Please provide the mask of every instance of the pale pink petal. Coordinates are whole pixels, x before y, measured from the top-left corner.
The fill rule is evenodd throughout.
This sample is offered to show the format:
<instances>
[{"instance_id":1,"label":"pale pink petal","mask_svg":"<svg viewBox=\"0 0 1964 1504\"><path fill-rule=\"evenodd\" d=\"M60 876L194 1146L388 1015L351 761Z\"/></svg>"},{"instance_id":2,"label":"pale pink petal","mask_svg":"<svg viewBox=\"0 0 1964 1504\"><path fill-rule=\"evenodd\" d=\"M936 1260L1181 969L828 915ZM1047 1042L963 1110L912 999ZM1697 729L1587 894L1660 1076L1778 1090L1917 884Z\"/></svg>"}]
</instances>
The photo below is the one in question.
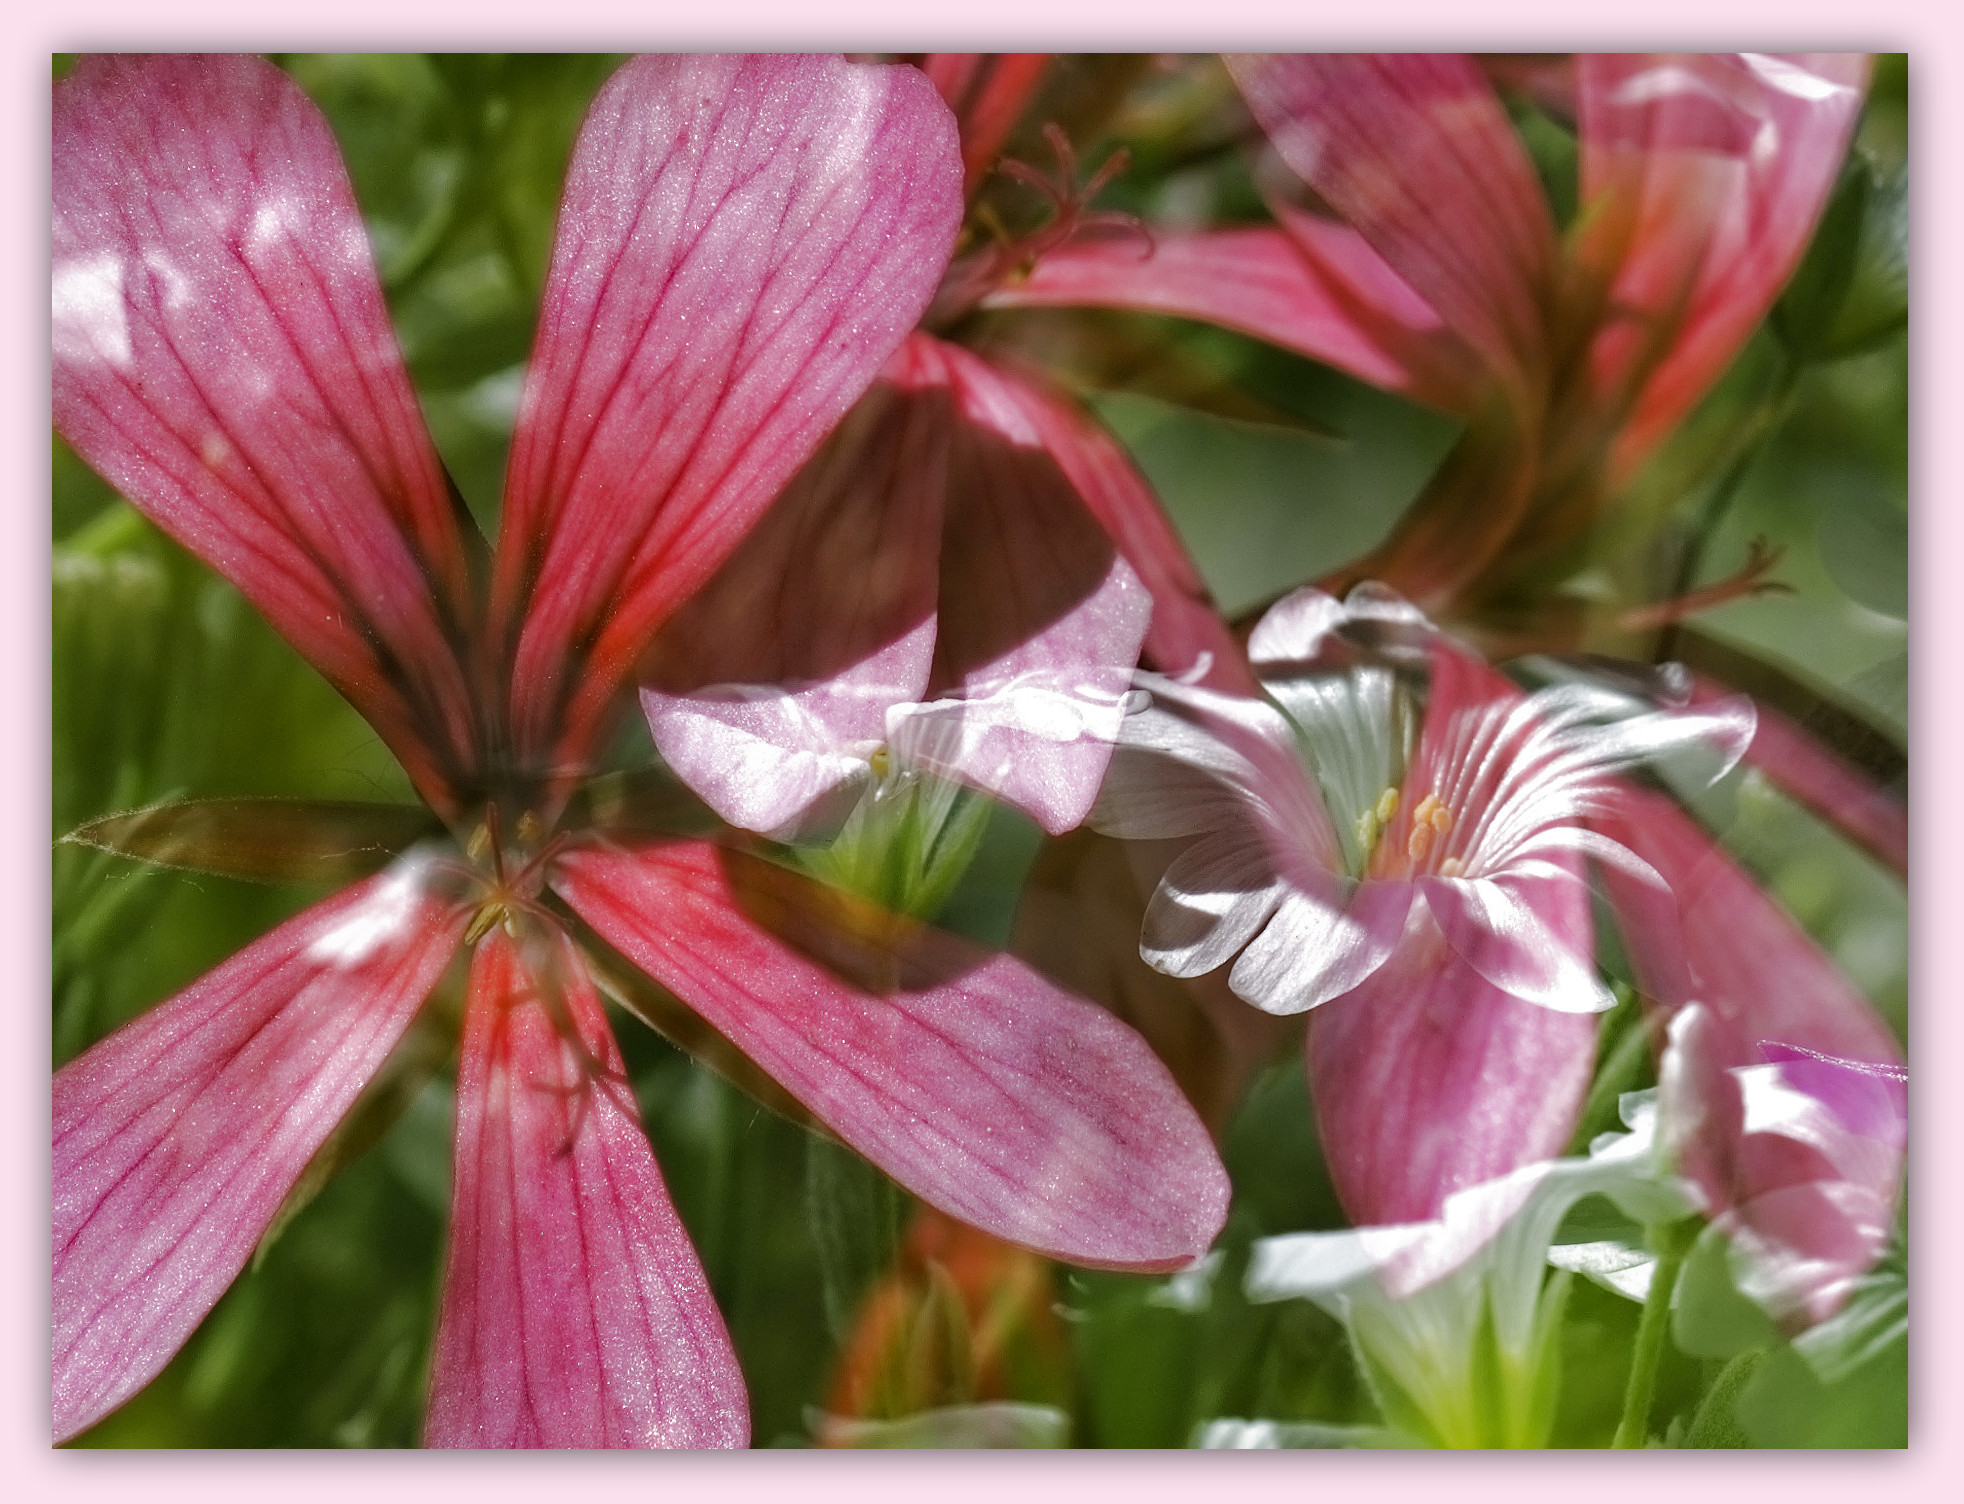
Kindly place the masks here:
<instances>
[{"instance_id":1,"label":"pale pink petal","mask_svg":"<svg viewBox=\"0 0 1964 1504\"><path fill-rule=\"evenodd\" d=\"M1619 793L1616 807L1592 822L1659 872L1675 897L1675 925L1659 925L1655 889L1613 868L1604 868L1603 877L1640 990L1668 1006L1693 998L1706 1004L1748 1041L1771 1040L1849 1061L1900 1065L1902 1050L1874 1008L1790 916L1720 849L1715 840L1669 798L1627 786Z\"/></svg>"},{"instance_id":2,"label":"pale pink petal","mask_svg":"<svg viewBox=\"0 0 1964 1504\"><path fill-rule=\"evenodd\" d=\"M466 915L434 892L427 864L411 858L295 917L59 1071L53 1082L53 1416L57 1441L73 1435L134 1394L166 1364L236 1276L298 1177L395 1043L454 952Z\"/></svg>"},{"instance_id":3,"label":"pale pink petal","mask_svg":"<svg viewBox=\"0 0 1964 1504\"><path fill-rule=\"evenodd\" d=\"M1796 1327L1823 1320L1844 1304L1855 1283L1883 1254L1891 1235L1907 1127L1903 1073L1893 1065L1834 1060L1813 1052L1762 1042L1755 1051L1737 1026L1697 1004L1674 1016L1660 1072L1660 1111L1683 1175L1699 1189L1706 1213L1732 1242L1742 1288L1779 1320Z\"/></svg>"},{"instance_id":4,"label":"pale pink petal","mask_svg":"<svg viewBox=\"0 0 1964 1504\"><path fill-rule=\"evenodd\" d=\"M939 360L914 361L907 345L714 576L663 629L641 669L642 703L664 760L724 818L749 830L778 831L864 768L865 757L885 739L887 711L925 696L933 653L944 499L953 415Z\"/></svg>"},{"instance_id":5,"label":"pale pink petal","mask_svg":"<svg viewBox=\"0 0 1964 1504\"><path fill-rule=\"evenodd\" d=\"M455 781L477 750L465 678L450 642L473 611L462 513L428 438L389 323L361 221L334 139L318 111L282 72L251 56L88 57L54 89L53 257L54 423L77 451L148 516L229 579L373 723L433 805L449 808Z\"/></svg>"},{"instance_id":6,"label":"pale pink petal","mask_svg":"<svg viewBox=\"0 0 1964 1504\"><path fill-rule=\"evenodd\" d=\"M959 418L950 435L940 582L940 623L930 695L956 702L939 713L940 728L919 738L935 762L1022 807L1054 834L1078 824L1089 810L1105 771L1153 604L1144 586L1088 509L1030 412L1038 400L1025 384L959 349L921 339L910 346L924 361L938 357Z\"/></svg>"},{"instance_id":7,"label":"pale pink petal","mask_svg":"<svg viewBox=\"0 0 1964 1504\"><path fill-rule=\"evenodd\" d=\"M919 70L813 57L642 56L623 67L596 98L573 154L537 340L508 472L495 593L496 618L514 637L510 693L515 756L541 772L579 761L651 635L711 575L857 397L925 307L946 264L961 211L959 154L951 115Z\"/></svg>"},{"instance_id":8,"label":"pale pink petal","mask_svg":"<svg viewBox=\"0 0 1964 1504\"><path fill-rule=\"evenodd\" d=\"M1150 486L1115 439L1078 404L1054 390L1035 372L998 366L1003 390L1019 407L1078 496L1137 575L1152 601L1152 616L1143 644L1144 657L1169 674L1186 675L1206 665L1198 681L1226 691L1253 694L1256 686L1232 634L1216 608L1210 592Z\"/></svg>"},{"instance_id":9,"label":"pale pink petal","mask_svg":"<svg viewBox=\"0 0 1964 1504\"><path fill-rule=\"evenodd\" d=\"M1476 363L1464 345L1355 230L1278 206L1285 230L1263 227L1187 233L1155 233L1150 249L1132 239L1079 239L1046 253L1027 277L1006 282L983 299L986 307L1114 307L1178 316L1230 328L1316 359L1372 384L1449 412L1468 407Z\"/></svg>"},{"instance_id":10,"label":"pale pink petal","mask_svg":"<svg viewBox=\"0 0 1964 1504\"><path fill-rule=\"evenodd\" d=\"M1310 1082L1322 1143L1339 1199L1355 1224L1384 1224L1433 1221L1450 1194L1562 1154L1589 1085L1596 1044L1596 1021L1589 1015L1558 1012L1519 1001L1492 987L1458 956L1424 909L1415 909L1404 941L1385 964L1349 995L1326 1004L1312 1015L1307 1050ZM1568 886L1568 923L1577 942L1587 945L1587 890Z\"/></svg>"},{"instance_id":11,"label":"pale pink petal","mask_svg":"<svg viewBox=\"0 0 1964 1504\"><path fill-rule=\"evenodd\" d=\"M1282 159L1349 223L1429 306L1496 371L1518 377L1537 368L1543 358L1545 309L1555 244L1553 225L1533 169L1499 102L1473 62L1460 54L1296 55L1230 58L1236 82Z\"/></svg>"},{"instance_id":12,"label":"pale pink petal","mask_svg":"<svg viewBox=\"0 0 1964 1504\"><path fill-rule=\"evenodd\" d=\"M1099 1008L1064 993L1019 962L928 929L889 942L859 937L895 970L892 988L870 993L796 951L745 911L826 903L825 891L770 865L696 843L571 851L560 862L554 886L607 940L704 1016L849 1144L911 1191L966 1222L1052 1257L1101 1266L1174 1269L1207 1249L1225 1217L1228 1184L1203 1128L1168 1073L1137 1036Z\"/></svg>"},{"instance_id":13,"label":"pale pink petal","mask_svg":"<svg viewBox=\"0 0 1964 1504\"><path fill-rule=\"evenodd\" d=\"M495 929L474 956L459 1075L453 1217L432 1369L426 1441L438 1447L742 1447L749 1437L744 1380L702 1269L666 1193L597 995L571 943L556 931L531 931L517 944Z\"/></svg>"},{"instance_id":14,"label":"pale pink petal","mask_svg":"<svg viewBox=\"0 0 1964 1504\"><path fill-rule=\"evenodd\" d=\"M1268 849L1255 831L1230 829L1204 836L1178 855L1166 869L1146 909L1138 943L1140 956L1156 969L1181 979L1202 976L1226 964L1264 925L1286 896Z\"/></svg>"},{"instance_id":15,"label":"pale pink petal","mask_svg":"<svg viewBox=\"0 0 1964 1504\"><path fill-rule=\"evenodd\" d=\"M1766 312L1801 258L1841 165L1860 108L1869 62L1859 54L1716 54L1670 55L1610 54L1577 59L1583 203L1593 225L1580 254L1614 277L1608 296L1615 317L1597 336L1590 355L1596 382L1606 393L1632 405L1632 415L1610 454L1611 474L1625 478L1710 387Z\"/></svg>"}]
</instances>

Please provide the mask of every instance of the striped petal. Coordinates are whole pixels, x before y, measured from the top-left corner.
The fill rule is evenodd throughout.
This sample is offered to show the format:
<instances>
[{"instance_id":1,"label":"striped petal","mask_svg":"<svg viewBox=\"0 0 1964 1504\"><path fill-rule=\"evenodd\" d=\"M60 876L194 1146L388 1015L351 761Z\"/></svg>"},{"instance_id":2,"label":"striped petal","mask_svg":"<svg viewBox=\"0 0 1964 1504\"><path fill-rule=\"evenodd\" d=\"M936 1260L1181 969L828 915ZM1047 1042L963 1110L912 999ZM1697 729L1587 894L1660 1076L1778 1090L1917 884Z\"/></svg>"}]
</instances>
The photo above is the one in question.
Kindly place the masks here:
<instances>
[{"instance_id":1,"label":"striped petal","mask_svg":"<svg viewBox=\"0 0 1964 1504\"><path fill-rule=\"evenodd\" d=\"M426 1441L437 1447L742 1447L749 1436L744 1381L699 1262L666 1194L597 995L573 947L558 930L529 931L519 943L495 929L476 949L460 1064L452 1229L433 1358Z\"/></svg>"},{"instance_id":2,"label":"striped petal","mask_svg":"<svg viewBox=\"0 0 1964 1504\"><path fill-rule=\"evenodd\" d=\"M951 116L919 71L812 57L642 56L622 68L597 97L576 145L507 479L493 614L512 640L511 723L519 763L548 774L581 761L652 634L712 574L857 397L925 307L946 263L961 211L960 160Z\"/></svg>"},{"instance_id":3,"label":"striped petal","mask_svg":"<svg viewBox=\"0 0 1964 1504\"><path fill-rule=\"evenodd\" d=\"M86 58L54 91L53 256L54 420L68 442L144 513L229 579L377 728L432 805L451 809L455 783L476 752L466 680L451 642L472 615L466 536L474 536L429 441L394 338L359 215L335 141L319 112L284 74L258 58L170 56Z\"/></svg>"},{"instance_id":4,"label":"striped petal","mask_svg":"<svg viewBox=\"0 0 1964 1504\"><path fill-rule=\"evenodd\" d=\"M164 1366L236 1276L296 1180L393 1046L454 953L465 915L433 892L427 865L412 857L294 918L56 1073L53 1088L53 1409L56 1440L70 1437L134 1394Z\"/></svg>"},{"instance_id":5,"label":"striped petal","mask_svg":"<svg viewBox=\"0 0 1964 1504\"><path fill-rule=\"evenodd\" d=\"M604 938L702 1014L851 1146L921 1198L978 1227L1047 1255L1082 1264L1147 1269L1178 1268L1207 1249L1225 1216L1229 1186L1204 1128L1144 1041L1105 1012L1058 989L1021 963L928 929L904 930L780 868L701 844L575 850L562 858L553 886ZM873 991L804 953L857 951L858 972L886 968L887 978Z\"/></svg>"},{"instance_id":6,"label":"striped petal","mask_svg":"<svg viewBox=\"0 0 1964 1504\"><path fill-rule=\"evenodd\" d=\"M1462 54L1297 55L1230 58L1234 78L1278 153L1495 372L1518 379L1544 362L1544 299L1556 246L1553 225L1533 169L1498 100L1474 63Z\"/></svg>"}]
</instances>

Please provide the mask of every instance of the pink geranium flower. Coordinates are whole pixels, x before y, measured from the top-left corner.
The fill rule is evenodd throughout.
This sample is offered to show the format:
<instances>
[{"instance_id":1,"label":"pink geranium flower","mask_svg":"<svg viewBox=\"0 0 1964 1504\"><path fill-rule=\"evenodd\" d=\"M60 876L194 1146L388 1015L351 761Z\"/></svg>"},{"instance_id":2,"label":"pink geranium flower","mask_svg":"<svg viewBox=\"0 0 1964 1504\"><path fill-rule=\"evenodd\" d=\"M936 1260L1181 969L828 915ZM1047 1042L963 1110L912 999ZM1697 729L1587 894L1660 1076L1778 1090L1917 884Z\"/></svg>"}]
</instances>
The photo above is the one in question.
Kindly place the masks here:
<instances>
[{"instance_id":1,"label":"pink geranium flower","mask_svg":"<svg viewBox=\"0 0 1964 1504\"><path fill-rule=\"evenodd\" d=\"M1589 826L1629 767L1707 742L1734 760L1751 734L1751 710L1739 701L1667 713L1584 683L1523 694L1391 593L1361 586L1345 604L1311 589L1287 597L1261 620L1248 646L1265 698L1235 697L1149 675L1153 706L1130 720L1093 820L1106 833L1137 839L1192 838L1163 876L1146 914L1140 953L1163 972L1196 977L1233 961L1228 983L1240 997L1274 1014L1317 1010L1308 1036L1309 1066L1324 1143L1339 1196L1359 1222L1426 1222L1451 1192L1560 1152L1589 1079L1597 1012L1613 1001L1596 976L1584 859L1614 867L1645 891L1663 886L1651 867Z\"/></svg>"},{"instance_id":2,"label":"pink geranium flower","mask_svg":"<svg viewBox=\"0 0 1964 1504\"><path fill-rule=\"evenodd\" d=\"M1206 1247L1225 1215L1226 1181L1204 1131L1137 1036L1013 961L932 932L861 922L858 943L885 958L884 986L848 981L780 938L782 913L826 905L806 880L717 845L588 824L595 801L575 798L651 637L720 565L900 342L934 293L959 216L961 163L947 111L917 72L806 58L643 57L623 67L596 99L575 149L510 464L498 548L488 557L431 447L394 342L346 175L325 122L284 74L252 58L92 58L56 87L54 126L54 413L61 433L149 517L230 579L373 724L450 833L291 920L57 1073L53 1089L55 1434L70 1437L142 1387L177 1350L239 1270L304 1168L462 947L470 961L458 1094L454 1213L433 1362L427 1439L438 1445L737 1445L748 1435L744 1384L700 1267L668 1202L581 948L586 928L675 993L840 1137L927 1201L999 1235L1056 1257L1122 1267L1175 1268Z\"/></svg>"}]
</instances>

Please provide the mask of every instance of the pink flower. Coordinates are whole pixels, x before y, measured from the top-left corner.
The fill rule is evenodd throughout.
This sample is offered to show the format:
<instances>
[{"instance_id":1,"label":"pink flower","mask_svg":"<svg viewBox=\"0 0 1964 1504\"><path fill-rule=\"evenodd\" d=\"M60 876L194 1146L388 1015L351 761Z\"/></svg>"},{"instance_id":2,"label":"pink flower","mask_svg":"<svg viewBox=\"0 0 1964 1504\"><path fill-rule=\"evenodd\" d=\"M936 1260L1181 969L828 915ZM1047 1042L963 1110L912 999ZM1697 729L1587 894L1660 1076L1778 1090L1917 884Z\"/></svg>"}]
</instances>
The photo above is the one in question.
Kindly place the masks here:
<instances>
[{"instance_id":1,"label":"pink flower","mask_svg":"<svg viewBox=\"0 0 1964 1504\"><path fill-rule=\"evenodd\" d=\"M730 823L788 836L825 827L877 782L873 760L958 779L1018 805L1054 835L1079 825L1098 790L1141 652L1181 670L1205 658L1230 675L1240 657L1158 502L1116 441L1037 373L999 357L986 359L923 329L914 332L761 524L663 634L644 668L642 701L664 760ZM971 195L1041 73L1042 58L936 55L922 65L960 114ZM1031 241L973 251L948 266L928 322L939 328L967 313L989 288L1099 219L1081 211L1103 174L1088 187L1044 185L1057 214ZM1062 174L1075 172L1067 147L1060 146Z\"/></svg>"},{"instance_id":2,"label":"pink flower","mask_svg":"<svg viewBox=\"0 0 1964 1504\"><path fill-rule=\"evenodd\" d=\"M1318 1010L1308 1037L1309 1068L1327 1156L1340 1197L1358 1222L1427 1222L1450 1193L1560 1152L1590 1076L1597 1012L1613 1001L1597 978L1583 861L1594 858L1648 893L1663 880L1627 849L1589 827L1627 768L1708 741L1732 760L1750 737L1751 711L1737 700L1694 711L1658 712L1608 690L1576 683L1525 696L1391 593L1362 586L1344 604L1311 589L1287 597L1264 617L1248 643L1266 698L1246 699L1148 676L1154 706L1130 720L1093 821L1107 833L1135 839L1194 838L1167 870L1146 913L1140 953L1159 970L1196 977L1233 961L1228 984L1244 999L1273 1014Z\"/></svg>"},{"instance_id":3,"label":"pink flower","mask_svg":"<svg viewBox=\"0 0 1964 1504\"><path fill-rule=\"evenodd\" d=\"M1559 238L1529 158L1480 67L1467 55L1294 55L1230 58L1235 79L1277 154L1336 218L1273 201L1278 227L1165 237L1151 262L1129 265L1121 249L1087 243L1049 255L1028 280L995 292L994 306L1105 301L1212 319L1322 359L1363 379L1473 420L1462 447L1386 545L1349 575L1382 580L1427 605L1475 593L1570 546L1730 362L1799 261L1839 168L1860 104L1868 61L1860 55L1579 54L1572 69L1581 174L1578 232Z\"/></svg>"},{"instance_id":4,"label":"pink flower","mask_svg":"<svg viewBox=\"0 0 1964 1504\"><path fill-rule=\"evenodd\" d=\"M740 1445L748 1435L744 1383L699 1265L669 1204L581 949L586 929L670 989L839 1136L925 1200L1003 1237L1066 1260L1175 1268L1205 1248L1225 1215L1226 1181L1203 1130L1137 1037L1015 962L933 932L887 926L780 868L713 844L590 824L578 792L650 638L720 565L903 338L933 294L959 215L960 160L945 109L918 73L811 58L644 57L625 66L597 97L574 152L493 555L477 539L418 417L344 171L325 122L283 74L252 58L92 58L57 87L54 126L54 414L61 433L147 515L231 580L373 724L455 838L412 848L384 872L306 910L59 1072L54 1081L54 1416L57 1437L75 1435L160 1370L237 1273L302 1170L393 1046L461 945L471 968L459 1075L454 1214L434 1355L427 1437L437 1445ZM811 912L843 914L887 978L869 991L778 938Z\"/></svg>"},{"instance_id":5,"label":"pink flower","mask_svg":"<svg viewBox=\"0 0 1964 1504\"><path fill-rule=\"evenodd\" d=\"M1609 873L1605 883L1639 987L1669 1019L1677 1056L1666 1055L1662 1079L1687 1178L1701 1189L1705 1211L1733 1243L1747 1292L1790 1328L1825 1319L1843 1304L1854 1281L1880 1258L1892 1233L1907 1134L1906 1070L1900 1046L1875 1010L1813 941L1689 817L1661 796L1627 787L1593 823L1609 838L1628 845L1667 880L1667 896Z\"/></svg>"},{"instance_id":6,"label":"pink flower","mask_svg":"<svg viewBox=\"0 0 1964 1504\"><path fill-rule=\"evenodd\" d=\"M1467 55L1241 56L1229 66L1276 154L1322 206L1314 214L1274 194L1275 226L1160 235L1150 260L1121 243L1078 242L1048 253L1027 278L994 289L989 307L1095 304L1154 309L1240 329L1467 420L1461 442L1382 547L1321 583L1338 593L1359 580L1383 581L1435 613L1475 617L1565 576L1647 458L1727 368L1799 264L1837 175L1860 108L1868 61L1857 54L1584 54L1527 80L1539 96L1578 127L1580 209L1573 232L1559 236L1531 162L1481 66ZM1906 874L1907 818L1903 805L1846 758L1769 712L1747 757L1789 793ZM1487 627L1517 632L1520 616L1505 609Z\"/></svg>"}]
</instances>

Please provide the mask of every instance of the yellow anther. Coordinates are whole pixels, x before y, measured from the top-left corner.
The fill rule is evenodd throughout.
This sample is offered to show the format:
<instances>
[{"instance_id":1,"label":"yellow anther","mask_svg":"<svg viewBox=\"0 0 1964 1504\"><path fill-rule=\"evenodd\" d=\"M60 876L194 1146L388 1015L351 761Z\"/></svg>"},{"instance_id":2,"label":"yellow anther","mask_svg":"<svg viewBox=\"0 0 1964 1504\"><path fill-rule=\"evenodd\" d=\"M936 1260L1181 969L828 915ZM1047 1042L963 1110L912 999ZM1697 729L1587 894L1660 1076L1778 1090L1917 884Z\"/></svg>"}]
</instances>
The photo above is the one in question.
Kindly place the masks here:
<instances>
[{"instance_id":1,"label":"yellow anther","mask_svg":"<svg viewBox=\"0 0 1964 1504\"><path fill-rule=\"evenodd\" d=\"M1375 807L1374 813L1377 824L1381 826L1388 824L1395 813L1400 802L1400 794L1396 787L1387 787L1382 792Z\"/></svg>"},{"instance_id":2,"label":"yellow anther","mask_svg":"<svg viewBox=\"0 0 1964 1504\"><path fill-rule=\"evenodd\" d=\"M1433 837L1433 826L1421 817L1415 817L1415 821L1407 841L1407 855L1414 864L1424 860L1431 846Z\"/></svg>"},{"instance_id":3,"label":"yellow anther","mask_svg":"<svg viewBox=\"0 0 1964 1504\"><path fill-rule=\"evenodd\" d=\"M528 846L536 845L546 833L543 823L535 812L528 810L519 817L516 827L518 838Z\"/></svg>"},{"instance_id":4,"label":"yellow anther","mask_svg":"<svg viewBox=\"0 0 1964 1504\"><path fill-rule=\"evenodd\" d=\"M488 824L480 824L472 834L466 846L466 853L474 861L480 861L489 853L492 843L492 838Z\"/></svg>"},{"instance_id":5,"label":"yellow anther","mask_svg":"<svg viewBox=\"0 0 1964 1504\"><path fill-rule=\"evenodd\" d=\"M1448 857L1439 862L1438 875L1449 878L1456 878L1464 875L1465 870L1464 863L1458 857Z\"/></svg>"},{"instance_id":6,"label":"yellow anther","mask_svg":"<svg viewBox=\"0 0 1964 1504\"><path fill-rule=\"evenodd\" d=\"M1375 845L1382 828L1380 819L1375 811L1367 809L1358 818L1354 827L1359 848L1368 854Z\"/></svg>"},{"instance_id":7,"label":"yellow anther","mask_svg":"<svg viewBox=\"0 0 1964 1504\"><path fill-rule=\"evenodd\" d=\"M494 925L503 920L509 928L510 918L503 905L493 902L480 907L466 931L463 942L466 946L473 945L487 933Z\"/></svg>"},{"instance_id":8,"label":"yellow anther","mask_svg":"<svg viewBox=\"0 0 1964 1504\"><path fill-rule=\"evenodd\" d=\"M1454 823L1454 815L1442 802L1434 806L1428 817L1429 822L1433 829L1442 835L1449 831Z\"/></svg>"},{"instance_id":9,"label":"yellow anther","mask_svg":"<svg viewBox=\"0 0 1964 1504\"><path fill-rule=\"evenodd\" d=\"M890 759L887 747L883 743L870 755L869 762L872 773L876 779L884 778L888 770Z\"/></svg>"}]
</instances>

